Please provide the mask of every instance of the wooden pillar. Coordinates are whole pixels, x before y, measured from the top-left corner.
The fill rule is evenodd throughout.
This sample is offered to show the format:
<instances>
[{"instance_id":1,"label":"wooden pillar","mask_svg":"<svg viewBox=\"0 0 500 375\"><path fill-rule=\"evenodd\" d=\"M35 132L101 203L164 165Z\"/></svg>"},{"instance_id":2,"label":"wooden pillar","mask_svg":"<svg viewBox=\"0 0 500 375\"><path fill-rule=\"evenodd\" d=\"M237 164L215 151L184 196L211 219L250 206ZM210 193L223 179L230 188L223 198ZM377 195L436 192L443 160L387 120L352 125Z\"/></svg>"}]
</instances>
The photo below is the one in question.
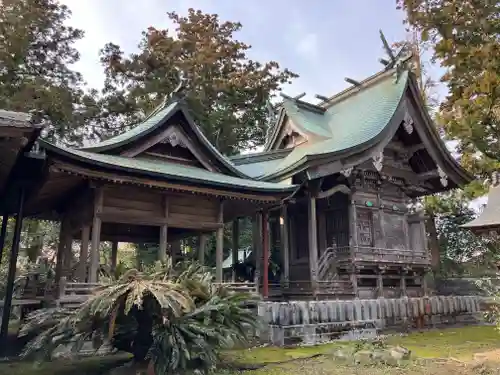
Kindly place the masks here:
<instances>
[{"instance_id":1,"label":"wooden pillar","mask_svg":"<svg viewBox=\"0 0 500 375\"><path fill-rule=\"evenodd\" d=\"M99 251L100 243L101 221L100 214L102 213L103 197L103 192L102 188L94 188L94 205L92 225L92 232L90 266L89 276L88 279L90 283L96 283L98 279L99 266L100 260L100 255Z\"/></svg>"},{"instance_id":2,"label":"wooden pillar","mask_svg":"<svg viewBox=\"0 0 500 375\"><path fill-rule=\"evenodd\" d=\"M216 232L216 282L223 283L223 256L224 234L224 230L223 207L223 203L221 200L218 215L218 222L219 226Z\"/></svg>"},{"instance_id":3,"label":"wooden pillar","mask_svg":"<svg viewBox=\"0 0 500 375\"><path fill-rule=\"evenodd\" d=\"M79 262L78 270L77 275L79 282L85 282L87 277L88 251L90 232L90 227L87 225L82 228L81 233L82 234L81 243Z\"/></svg>"},{"instance_id":4,"label":"wooden pillar","mask_svg":"<svg viewBox=\"0 0 500 375\"><path fill-rule=\"evenodd\" d=\"M429 291L427 279L427 270L424 270L422 277L422 285L423 293L424 297L427 297L429 295Z\"/></svg>"},{"instance_id":5,"label":"wooden pillar","mask_svg":"<svg viewBox=\"0 0 500 375\"><path fill-rule=\"evenodd\" d=\"M262 296L266 299L269 295L269 262L270 248L269 233L269 214L266 209L262 214L262 255L263 261L262 266L263 277Z\"/></svg>"},{"instance_id":6,"label":"wooden pillar","mask_svg":"<svg viewBox=\"0 0 500 375\"><path fill-rule=\"evenodd\" d=\"M358 270L356 266L354 264L351 269L351 274L350 276L353 289L353 293L355 298L358 298Z\"/></svg>"},{"instance_id":7,"label":"wooden pillar","mask_svg":"<svg viewBox=\"0 0 500 375\"><path fill-rule=\"evenodd\" d=\"M112 243L111 256L111 271L114 273L116 270L117 263L118 249L118 243L117 241L113 241Z\"/></svg>"},{"instance_id":8,"label":"wooden pillar","mask_svg":"<svg viewBox=\"0 0 500 375\"><path fill-rule=\"evenodd\" d=\"M404 234L405 238L404 238L406 250L412 250L413 253L416 249L411 249L410 238L409 232L408 215L409 217L408 213L405 213L403 219L403 226Z\"/></svg>"},{"instance_id":9,"label":"wooden pillar","mask_svg":"<svg viewBox=\"0 0 500 375\"><path fill-rule=\"evenodd\" d=\"M61 221L59 234L56 260L55 279L56 285L58 284L63 274L68 268L68 258L70 259L67 248L69 244L71 239L71 235L68 218L64 217Z\"/></svg>"},{"instance_id":10,"label":"wooden pillar","mask_svg":"<svg viewBox=\"0 0 500 375\"><path fill-rule=\"evenodd\" d=\"M262 246L261 237L262 219L262 215L259 211L253 219L253 246L255 263L254 282L258 292L259 291L260 285L260 281L262 261Z\"/></svg>"},{"instance_id":11,"label":"wooden pillar","mask_svg":"<svg viewBox=\"0 0 500 375\"><path fill-rule=\"evenodd\" d=\"M378 293L377 298L384 298L383 276L384 271L381 269L378 270L377 279L377 291Z\"/></svg>"},{"instance_id":12,"label":"wooden pillar","mask_svg":"<svg viewBox=\"0 0 500 375\"><path fill-rule=\"evenodd\" d=\"M206 245L208 241L208 237L206 234L202 234L199 238L198 245L199 243L198 254L198 260L201 265L204 265L205 263L205 257Z\"/></svg>"},{"instance_id":13,"label":"wooden pillar","mask_svg":"<svg viewBox=\"0 0 500 375\"><path fill-rule=\"evenodd\" d=\"M356 255L358 244L357 221L356 203L354 199L352 197L351 201L349 213L350 225L351 230L350 239L350 249L352 261L354 261Z\"/></svg>"},{"instance_id":14,"label":"wooden pillar","mask_svg":"<svg viewBox=\"0 0 500 375\"><path fill-rule=\"evenodd\" d=\"M401 271L400 286L400 293L401 297L403 297L407 296L406 283L406 271L404 270Z\"/></svg>"},{"instance_id":15,"label":"wooden pillar","mask_svg":"<svg viewBox=\"0 0 500 375\"><path fill-rule=\"evenodd\" d=\"M282 278L283 287L288 288L289 284L290 274L290 255L289 232L289 225L288 208L286 204L284 204L281 209L281 215L280 219L281 229L281 246L283 267Z\"/></svg>"},{"instance_id":16,"label":"wooden pillar","mask_svg":"<svg viewBox=\"0 0 500 375\"><path fill-rule=\"evenodd\" d=\"M177 240L172 242L170 247L171 251L171 257L173 266L174 265L178 263L181 256L182 251L181 248L181 240Z\"/></svg>"},{"instance_id":17,"label":"wooden pillar","mask_svg":"<svg viewBox=\"0 0 500 375\"><path fill-rule=\"evenodd\" d=\"M2 223L0 231L0 265L1 263L4 250L6 235L7 228L8 224L8 214L4 214L2 217Z\"/></svg>"},{"instance_id":18,"label":"wooden pillar","mask_svg":"<svg viewBox=\"0 0 500 375\"><path fill-rule=\"evenodd\" d=\"M21 187L19 194L19 198L18 203L11 251L9 263L9 267L6 286L3 309L0 332L0 350L4 351L8 344L7 339L12 303L14 286L17 267L17 263L23 218L24 213L25 193L24 187Z\"/></svg>"},{"instance_id":19,"label":"wooden pillar","mask_svg":"<svg viewBox=\"0 0 500 375\"><path fill-rule=\"evenodd\" d=\"M349 210L350 234L350 251L352 264L351 273L351 282L355 298L358 298L358 284L357 269L355 263L356 255L358 248L357 218L356 203L353 196L351 194L351 198Z\"/></svg>"},{"instance_id":20,"label":"wooden pillar","mask_svg":"<svg viewBox=\"0 0 500 375\"><path fill-rule=\"evenodd\" d=\"M238 257L239 255L239 218L233 219L232 234L232 281L235 282L237 277L236 272L236 266L238 265L239 261Z\"/></svg>"},{"instance_id":21,"label":"wooden pillar","mask_svg":"<svg viewBox=\"0 0 500 375\"><path fill-rule=\"evenodd\" d=\"M168 225L167 223L169 215L169 202L168 197L164 196L162 204L163 204L163 215L166 222L160 226L159 252L158 258L161 262L165 262L167 257L168 237Z\"/></svg>"},{"instance_id":22,"label":"wooden pillar","mask_svg":"<svg viewBox=\"0 0 500 375\"><path fill-rule=\"evenodd\" d=\"M314 296L316 296L318 286L317 283L318 254L318 245L317 228L316 205L316 199L314 196L310 196L308 200L308 230L309 256L310 278L312 291Z\"/></svg>"}]
</instances>

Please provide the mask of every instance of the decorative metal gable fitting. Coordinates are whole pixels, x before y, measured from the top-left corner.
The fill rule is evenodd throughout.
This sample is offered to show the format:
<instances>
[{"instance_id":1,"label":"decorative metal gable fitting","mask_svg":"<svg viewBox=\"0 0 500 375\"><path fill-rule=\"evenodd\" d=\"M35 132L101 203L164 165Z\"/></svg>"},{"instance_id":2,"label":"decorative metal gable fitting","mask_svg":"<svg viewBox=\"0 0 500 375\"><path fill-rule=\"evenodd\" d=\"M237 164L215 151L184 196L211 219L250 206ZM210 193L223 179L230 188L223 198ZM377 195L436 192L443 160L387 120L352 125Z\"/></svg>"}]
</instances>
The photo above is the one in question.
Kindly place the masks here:
<instances>
[{"instance_id":1,"label":"decorative metal gable fitting","mask_svg":"<svg viewBox=\"0 0 500 375\"><path fill-rule=\"evenodd\" d=\"M443 187L447 187L448 185L448 177L445 172L440 168L442 167L438 167L438 174L440 178L440 181Z\"/></svg>"},{"instance_id":2,"label":"decorative metal gable fitting","mask_svg":"<svg viewBox=\"0 0 500 375\"><path fill-rule=\"evenodd\" d=\"M383 151L380 152L372 156L373 166L374 164L375 169L379 172L381 171L383 167L383 163L384 157Z\"/></svg>"},{"instance_id":3,"label":"decorative metal gable fitting","mask_svg":"<svg viewBox=\"0 0 500 375\"><path fill-rule=\"evenodd\" d=\"M354 168L352 165L351 167L345 168L340 171L340 173L346 177L349 177L351 174Z\"/></svg>"},{"instance_id":4,"label":"decorative metal gable fitting","mask_svg":"<svg viewBox=\"0 0 500 375\"><path fill-rule=\"evenodd\" d=\"M403 125L405 130L408 134L412 134L414 130L414 123L413 119L407 110L404 117L404 123Z\"/></svg>"}]
</instances>

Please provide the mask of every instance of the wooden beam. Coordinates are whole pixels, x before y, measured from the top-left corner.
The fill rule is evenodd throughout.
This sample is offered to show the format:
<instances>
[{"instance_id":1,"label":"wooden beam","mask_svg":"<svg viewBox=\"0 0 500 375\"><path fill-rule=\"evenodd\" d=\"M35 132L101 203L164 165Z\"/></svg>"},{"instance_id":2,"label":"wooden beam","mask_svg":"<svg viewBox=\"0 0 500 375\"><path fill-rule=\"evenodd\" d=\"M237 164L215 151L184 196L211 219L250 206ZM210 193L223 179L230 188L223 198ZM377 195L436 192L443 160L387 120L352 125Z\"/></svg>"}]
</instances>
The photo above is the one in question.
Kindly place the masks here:
<instances>
[{"instance_id":1,"label":"wooden beam","mask_svg":"<svg viewBox=\"0 0 500 375\"><path fill-rule=\"evenodd\" d=\"M236 267L239 262L239 218L237 218L233 220L232 231L232 267L233 265L232 273L232 281L235 282L237 277L236 272Z\"/></svg>"},{"instance_id":2,"label":"wooden beam","mask_svg":"<svg viewBox=\"0 0 500 375\"><path fill-rule=\"evenodd\" d=\"M90 262L90 270L88 279L91 284L97 282L98 276L100 257L99 249L100 245L101 220L100 215L102 213L103 201L103 191L101 187L96 187L94 190L94 211L92 225L91 257Z\"/></svg>"},{"instance_id":3,"label":"wooden beam","mask_svg":"<svg viewBox=\"0 0 500 375\"><path fill-rule=\"evenodd\" d=\"M87 225L82 228L82 232L80 254L79 264L78 268L77 277L80 282L85 282L87 275L87 268L88 252L90 232L90 226Z\"/></svg>"},{"instance_id":4,"label":"wooden beam","mask_svg":"<svg viewBox=\"0 0 500 375\"><path fill-rule=\"evenodd\" d=\"M216 232L216 282L223 283L223 270L222 266L223 262L223 256L224 234L224 229L223 225L224 221L224 214L223 216L224 208L224 203L222 200L220 203L218 215L218 221L220 225Z\"/></svg>"},{"instance_id":5,"label":"wooden beam","mask_svg":"<svg viewBox=\"0 0 500 375\"><path fill-rule=\"evenodd\" d=\"M226 190L218 190L208 187L209 188L170 183L162 180L147 178L139 178L126 175L120 175L121 172L114 172L111 176L107 173L96 171L90 169L77 167L75 165L59 162L53 167L61 171L86 177L106 180L111 181L116 184L126 184L145 185L152 188L169 189L176 191L188 192L192 194L194 193L239 199L245 199L266 202L277 202L281 200L284 193L276 191L276 196L269 192L269 195L258 195L251 193L243 193Z\"/></svg>"}]
</instances>

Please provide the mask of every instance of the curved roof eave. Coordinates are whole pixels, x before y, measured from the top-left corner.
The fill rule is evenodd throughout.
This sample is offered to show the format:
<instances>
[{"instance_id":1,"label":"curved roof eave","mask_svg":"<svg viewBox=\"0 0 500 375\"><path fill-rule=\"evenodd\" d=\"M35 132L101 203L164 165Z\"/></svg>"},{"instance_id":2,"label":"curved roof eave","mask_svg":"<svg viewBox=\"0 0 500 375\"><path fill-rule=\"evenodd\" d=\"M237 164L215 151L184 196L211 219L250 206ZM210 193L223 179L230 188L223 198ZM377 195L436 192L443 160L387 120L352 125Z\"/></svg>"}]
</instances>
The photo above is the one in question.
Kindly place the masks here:
<instances>
[{"instance_id":1,"label":"curved roof eave","mask_svg":"<svg viewBox=\"0 0 500 375\"><path fill-rule=\"evenodd\" d=\"M222 154L212 145L201 131L188 111L182 103L177 101L172 103L160 111L157 115L161 113L165 114L155 121L156 122L147 127L128 138L124 138L114 142L113 139L121 137L124 133L104 141L92 146L80 148L80 150L85 151L99 153L103 153L114 150L118 148L123 147L144 137L150 134L166 123L177 111L181 111L191 129L195 134L198 139L206 148L212 157L216 159L227 172L237 177L250 179L252 178L239 170Z\"/></svg>"},{"instance_id":2,"label":"curved roof eave","mask_svg":"<svg viewBox=\"0 0 500 375\"><path fill-rule=\"evenodd\" d=\"M425 107L423 100L419 92L418 87L412 75L409 83L409 87L418 106L424 118L425 128L429 136L431 142L435 145L440 157L441 157L446 165L451 168L455 176L460 181L455 181L458 186L466 185L475 179L468 171L467 171L454 159L439 135L429 114Z\"/></svg>"},{"instance_id":3,"label":"curved roof eave","mask_svg":"<svg viewBox=\"0 0 500 375\"><path fill-rule=\"evenodd\" d=\"M180 176L173 174L163 173L126 166L119 165L109 162L94 159L78 154L86 151L70 150L62 148L45 141L40 140L41 147L48 151L71 160L92 166L96 166L122 172L132 173L146 177L153 177L161 179L167 178L171 181L194 183L201 185L216 187L221 187L230 190L236 189L251 192L271 193L280 194L292 192L298 187L294 185L275 184L270 182L262 182L262 183L270 186L255 186L256 180L249 179L249 183L245 183L244 179L238 177L226 176L226 178L243 181L232 182L214 181L215 180L208 181L202 178L193 178L185 176ZM108 155L96 154L96 157L105 158L105 157L129 159L131 158ZM215 172L206 172L210 174Z\"/></svg>"},{"instance_id":4,"label":"curved roof eave","mask_svg":"<svg viewBox=\"0 0 500 375\"><path fill-rule=\"evenodd\" d=\"M404 114L402 113L403 107L403 97L401 100L387 124L378 134L365 142L346 149L339 150L332 152L322 154L310 155L306 155L297 162L286 168L275 173L263 176L259 179L264 181L278 179L288 174L295 174L308 168L311 161L315 161L319 159L324 159L328 160L334 158L337 160L341 157L347 158L363 150L368 150L373 148L380 144L382 141L387 140L383 144L383 148L388 144L398 129L400 122L397 121L403 118ZM370 158L370 156L366 156L360 163Z\"/></svg>"}]
</instances>

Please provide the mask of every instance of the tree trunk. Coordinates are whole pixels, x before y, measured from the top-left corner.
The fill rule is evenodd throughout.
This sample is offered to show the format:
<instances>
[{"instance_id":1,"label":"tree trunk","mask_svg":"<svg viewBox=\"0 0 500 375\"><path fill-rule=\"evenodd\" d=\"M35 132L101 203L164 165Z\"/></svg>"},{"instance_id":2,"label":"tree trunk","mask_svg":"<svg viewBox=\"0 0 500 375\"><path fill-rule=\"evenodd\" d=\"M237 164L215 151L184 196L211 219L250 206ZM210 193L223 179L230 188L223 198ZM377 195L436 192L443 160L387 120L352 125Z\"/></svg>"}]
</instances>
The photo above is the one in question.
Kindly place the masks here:
<instances>
[{"instance_id":1,"label":"tree trunk","mask_svg":"<svg viewBox=\"0 0 500 375\"><path fill-rule=\"evenodd\" d=\"M148 352L153 342L152 331L152 320L148 313L145 310L134 307L133 315L135 316L139 329L137 330L136 335L132 344L132 353L134 357L134 361L137 363L145 363Z\"/></svg>"},{"instance_id":2,"label":"tree trunk","mask_svg":"<svg viewBox=\"0 0 500 375\"><path fill-rule=\"evenodd\" d=\"M435 220L435 215L429 215L425 221L426 231L428 235L428 242L429 250L431 258L431 265L434 272L438 272L440 268L440 250Z\"/></svg>"}]
</instances>

